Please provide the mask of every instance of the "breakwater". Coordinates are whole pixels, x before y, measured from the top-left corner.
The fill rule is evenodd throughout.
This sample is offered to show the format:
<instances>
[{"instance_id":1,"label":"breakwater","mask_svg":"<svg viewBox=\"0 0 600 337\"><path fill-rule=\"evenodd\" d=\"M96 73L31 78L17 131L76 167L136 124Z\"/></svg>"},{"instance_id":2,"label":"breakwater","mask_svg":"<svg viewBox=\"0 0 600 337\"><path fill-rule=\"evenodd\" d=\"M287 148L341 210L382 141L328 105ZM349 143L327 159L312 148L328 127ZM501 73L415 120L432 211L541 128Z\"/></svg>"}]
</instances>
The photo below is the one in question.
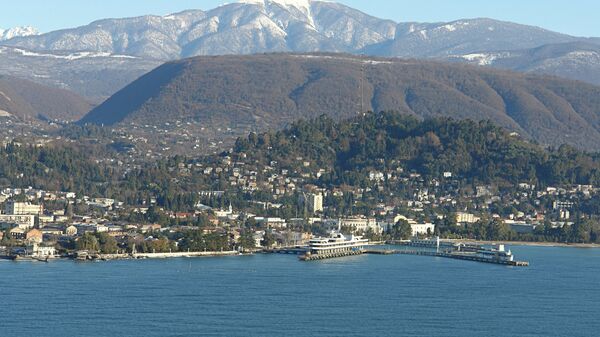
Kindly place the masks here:
<instances>
[{"instance_id":1,"label":"breakwater","mask_svg":"<svg viewBox=\"0 0 600 337\"><path fill-rule=\"evenodd\" d=\"M522 267L529 266L529 262L525 261L514 261L491 258L485 258L473 253L455 252L443 252L420 250L393 250L371 249L364 252L368 254L388 255L395 254L411 255L426 256L447 258L470 261L496 264Z\"/></svg>"}]
</instances>

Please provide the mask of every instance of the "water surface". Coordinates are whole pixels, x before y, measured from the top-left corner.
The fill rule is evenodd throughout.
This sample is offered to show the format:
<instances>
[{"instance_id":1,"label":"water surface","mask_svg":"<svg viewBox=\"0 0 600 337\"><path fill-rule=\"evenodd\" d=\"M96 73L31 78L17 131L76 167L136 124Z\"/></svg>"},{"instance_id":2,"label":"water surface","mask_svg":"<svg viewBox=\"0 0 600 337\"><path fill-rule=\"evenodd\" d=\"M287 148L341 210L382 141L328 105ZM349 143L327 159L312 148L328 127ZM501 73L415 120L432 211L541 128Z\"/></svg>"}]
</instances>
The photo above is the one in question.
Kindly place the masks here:
<instances>
[{"instance_id":1,"label":"water surface","mask_svg":"<svg viewBox=\"0 0 600 337\"><path fill-rule=\"evenodd\" d=\"M300 262L293 255L263 255L207 258L80 263L72 261L57 261L49 263L0 261L0 336L330 336L595 336L600 329L600 249L584 249L545 247L511 247L518 259L530 261L531 267L522 268L430 257L394 255L390 256L365 255L324 261Z\"/></svg>"}]
</instances>

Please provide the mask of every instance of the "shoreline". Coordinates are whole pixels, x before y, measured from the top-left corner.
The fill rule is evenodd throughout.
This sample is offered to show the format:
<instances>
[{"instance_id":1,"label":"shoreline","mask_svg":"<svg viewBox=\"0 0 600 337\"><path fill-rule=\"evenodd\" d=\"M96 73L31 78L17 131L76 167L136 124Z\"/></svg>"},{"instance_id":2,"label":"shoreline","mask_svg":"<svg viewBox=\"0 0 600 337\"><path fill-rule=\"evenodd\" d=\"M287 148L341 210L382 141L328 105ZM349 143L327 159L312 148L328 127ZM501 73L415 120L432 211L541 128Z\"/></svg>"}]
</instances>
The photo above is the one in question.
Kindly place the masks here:
<instances>
[{"instance_id":1,"label":"shoreline","mask_svg":"<svg viewBox=\"0 0 600 337\"><path fill-rule=\"evenodd\" d=\"M44 258L24 256L24 257L14 258L10 256L0 256L0 260L19 262L46 262L63 260L67 260L83 262L103 261L126 260L162 259L185 258L214 257L221 257L245 255L249 255L249 253L241 253L237 251L219 251L217 252L185 252L161 253L111 254L98 254L86 256L85 258L78 258L72 255L55 256Z\"/></svg>"}]
</instances>

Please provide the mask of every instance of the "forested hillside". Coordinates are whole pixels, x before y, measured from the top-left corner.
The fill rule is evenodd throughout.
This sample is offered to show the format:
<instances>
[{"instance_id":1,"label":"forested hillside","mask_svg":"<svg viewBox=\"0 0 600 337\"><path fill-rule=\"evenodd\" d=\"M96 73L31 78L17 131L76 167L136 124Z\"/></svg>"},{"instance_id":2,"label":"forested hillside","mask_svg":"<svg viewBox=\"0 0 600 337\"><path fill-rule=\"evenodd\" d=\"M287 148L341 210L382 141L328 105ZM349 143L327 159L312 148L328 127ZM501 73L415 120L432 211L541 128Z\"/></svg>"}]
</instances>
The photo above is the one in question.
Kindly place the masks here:
<instances>
[{"instance_id":1,"label":"forested hillside","mask_svg":"<svg viewBox=\"0 0 600 337\"><path fill-rule=\"evenodd\" d=\"M372 170L387 171L399 169L413 171L432 178L441 178L444 172L450 172L467 180L513 186L520 182L548 185L577 184L600 184L600 162L597 154L588 154L567 146L551 149L545 149L486 121L461 121L445 118L428 119L422 122L413 117L391 112L369 114L339 123L324 115L314 120L297 122L284 131L253 134L236 142L235 152L244 152L258 162L281 161L294 167L294 158L299 157L316 162L318 167L333 168L333 174L323 176L321 181L331 184L367 185L365 172Z\"/></svg>"},{"instance_id":2,"label":"forested hillside","mask_svg":"<svg viewBox=\"0 0 600 337\"><path fill-rule=\"evenodd\" d=\"M558 146L565 143L584 149L594 150L600 148L600 88L579 82L550 77L527 75L478 67L411 60L368 58L346 55L309 55L271 54L269 55L202 57L167 63L132 83L85 116L80 122L127 127L131 124L157 126L181 122L198 126L197 136L214 132L217 140L231 140L252 130L264 130L281 128L301 118L315 118L324 113L339 120L355 116L358 112L373 111L397 111L423 118L448 117L459 119L487 120L546 145ZM235 134L219 132L226 129Z\"/></svg>"}]
</instances>

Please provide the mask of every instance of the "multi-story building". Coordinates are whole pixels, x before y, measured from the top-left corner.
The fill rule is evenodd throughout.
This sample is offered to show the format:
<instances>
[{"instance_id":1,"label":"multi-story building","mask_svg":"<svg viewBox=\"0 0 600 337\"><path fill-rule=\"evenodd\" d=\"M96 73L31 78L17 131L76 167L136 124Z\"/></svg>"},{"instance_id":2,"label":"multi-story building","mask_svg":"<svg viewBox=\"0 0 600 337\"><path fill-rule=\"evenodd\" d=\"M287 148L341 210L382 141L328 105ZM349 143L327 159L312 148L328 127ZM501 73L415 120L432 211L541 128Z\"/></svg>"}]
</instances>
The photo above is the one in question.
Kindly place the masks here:
<instances>
[{"instance_id":1,"label":"multi-story building","mask_svg":"<svg viewBox=\"0 0 600 337\"><path fill-rule=\"evenodd\" d=\"M304 206L309 213L312 214L323 211L323 195L320 193L314 193L302 192L299 198L299 203Z\"/></svg>"},{"instance_id":2,"label":"multi-story building","mask_svg":"<svg viewBox=\"0 0 600 337\"><path fill-rule=\"evenodd\" d=\"M28 202L22 202L8 201L5 205L5 214L10 215L43 215L43 205L34 205Z\"/></svg>"},{"instance_id":3,"label":"multi-story building","mask_svg":"<svg viewBox=\"0 0 600 337\"><path fill-rule=\"evenodd\" d=\"M376 218L356 217L349 218L339 219L339 224L340 228L349 228L355 232L366 232L370 229L377 233L381 233L382 229L377 223Z\"/></svg>"},{"instance_id":4,"label":"multi-story building","mask_svg":"<svg viewBox=\"0 0 600 337\"><path fill-rule=\"evenodd\" d=\"M10 215L2 214L0 217L0 228L9 228L15 226L25 230L28 230L34 227L35 223L35 215Z\"/></svg>"},{"instance_id":5,"label":"multi-story building","mask_svg":"<svg viewBox=\"0 0 600 337\"><path fill-rule=\"evenodd\" d=\"M470 213L458 212L456 214L456 222L460 224L461 223L474 223L480 220L480 219L473 214Z\"/></svg>"}]
</instances>

